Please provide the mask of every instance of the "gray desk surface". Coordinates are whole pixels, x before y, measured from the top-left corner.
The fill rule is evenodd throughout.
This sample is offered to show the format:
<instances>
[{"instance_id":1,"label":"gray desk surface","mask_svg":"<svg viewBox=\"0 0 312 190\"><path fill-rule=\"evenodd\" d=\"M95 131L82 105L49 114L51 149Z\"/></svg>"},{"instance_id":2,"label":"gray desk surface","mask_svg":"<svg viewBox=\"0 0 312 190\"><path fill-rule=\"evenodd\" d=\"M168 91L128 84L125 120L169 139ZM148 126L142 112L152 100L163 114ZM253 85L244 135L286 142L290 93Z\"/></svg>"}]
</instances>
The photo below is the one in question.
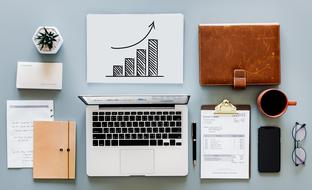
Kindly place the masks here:
<instances>
[{"instance_id":1,"label":"gray desk surface","mask_svg":"<svg viewBox=\"0 0 312 190\"><path fill-rule=\"evenodd\" d=\"M52 1L32 0L23 1L17 0L0 0L0 7L0 53L0 87L0 107L0 189L54 189L116 189L209 189L214 190L233 189L304 189L312 185L312 157L311 114L311 95L312 91L310 86L312 65L311 60L312 27L311 20L312 14L311 9L312 3L307 0L211 0L73 0L56 0ZM199 180L199 165L193 168L190 161L188 177L161 177L97 178L90 178L86 176L85 155L85 117L84 112L85 106L78 100L77 95L88 94L141 93L148 92L153 93L187 93L191 94L189 121L200 122L200 104L219 102L222 98L227 97L235 103L252 105L251 147L251 180ZM86 84L86 14L91 13L171 13L176 12L185 14L184 85L120 85ZM268 87L250 87L242 91L235 91L228 87L200 87L198 80L198 54L197 27L199 23L232 23L235 22L279 22L281 26L281 49L282 83L279 87L285 91L290 97L298 100L298 107L290 108L285 116L276 120L267 119L258 113L255 103L258 92ZM66 119L76 120L78 124L77 137L77 177L75 181L33 181L31 169L7 169L6 160L6 99L53 99L55 104L55 118L59 120ZM59 92L49 91L36 91L26 90L20 91L15 88L16 66L16 61L49 61L62 62L64 68L63 90ZM276 125L281 127L282 156L281 163L281 172L277 174L259 174L257 170L257 128L262 125ZM57 56L42 56L38 54L30 39L38 25L53 25L58 27L64 38L64 45ZM291 128L295 121L307 122L308 136L304 144L307 154L306 167L295 167L291 160L293 141L291 135ZM188 158L191 159L191 151Z\"/></svg>"}]
</instances>

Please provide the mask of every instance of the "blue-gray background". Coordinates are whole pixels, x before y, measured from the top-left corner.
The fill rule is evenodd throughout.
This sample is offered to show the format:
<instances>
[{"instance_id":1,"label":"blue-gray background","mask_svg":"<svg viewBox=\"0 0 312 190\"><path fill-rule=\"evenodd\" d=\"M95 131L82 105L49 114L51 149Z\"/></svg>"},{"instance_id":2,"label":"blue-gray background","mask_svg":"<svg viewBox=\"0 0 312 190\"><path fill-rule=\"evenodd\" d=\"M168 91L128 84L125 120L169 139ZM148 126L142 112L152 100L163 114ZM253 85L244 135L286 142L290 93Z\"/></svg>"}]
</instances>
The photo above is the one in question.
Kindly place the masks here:
<instances>
[{"instance_id":1,"label":"blue-gray background","mask_svg":"<svg viewBox=\"0 0 312 190\"><path fill-rule=\"evenodd\" d=\"M303 145L307 152L307 161L305 167L295 167L291 160L293 141L291 135L291 128L295 121L307 123L308 134L312 133L310 128L311 122L311 71L312 13L311 9L312 3L307 0L158 0L58 0L51 1L43 0L0 0L0 7L0 88L0 189L30 189L34 190L39 189L63 190L68 189L112 189L116 190L127 189L133 190L142 189L206 189L217 190L230 189L234 190L243 189L305 189L312 185L312 164L311 160L312 150L310 134ZM88 94L147 93L187 93L192 95L189 105L189 121L200 122L200 105L207 103L216 103L227 96L235 104L252 104L251 149L251 180L200 180L199 165L194 168L189 161L189 175L185 177L160 177L90 178L86 176L85 155L85 117L84 112L85 106L78 100L77 95ZM184 74L184 85L138 85L86 84L86 17L87 13L183 13L185 17ZM282 82L279 87L287 93L290 99L298 100L298 106L290 108L282 118L273 120L266 118L259 114L255 104L258 93L268 87L249 87L245 90L235 91L228 87L200 87L198 80L198 23L236 23L238 22L279 22L281 26L281 54ZM7 169L6 160L6 99L53 99L55 106L55 119L60 120L72 119L77 121L77 176L75 181L33 181L31 169ZM54 61L63 63L63 90L59 92L46 91L19 90L15 89L16 65L17 61ZM257 170L257 128L262 125L278 125L281 129L281 141L282 145L281 158L281 172L277 174L260 174ZM58 54L54 56L43 56L38 54L31 40L33 33L39 25L48 25L58 27L64 38L64 45ZM191 160L191 151L188 158Z\"/></svg>"}]
</instances>

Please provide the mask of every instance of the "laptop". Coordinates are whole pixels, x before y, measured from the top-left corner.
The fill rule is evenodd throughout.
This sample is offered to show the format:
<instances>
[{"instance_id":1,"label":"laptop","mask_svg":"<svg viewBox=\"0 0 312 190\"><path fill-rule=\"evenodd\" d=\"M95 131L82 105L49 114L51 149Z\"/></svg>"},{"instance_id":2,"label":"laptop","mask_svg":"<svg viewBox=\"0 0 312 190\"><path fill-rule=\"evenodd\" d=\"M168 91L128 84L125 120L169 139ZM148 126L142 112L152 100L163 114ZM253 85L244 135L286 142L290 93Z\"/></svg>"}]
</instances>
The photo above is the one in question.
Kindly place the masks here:
<instances>
[{"instance_id":1,"label":"laptop","mask_svg":"<svg viewBox=\"0 0 312 190\"><path fill-rule=\"evenodd\" d=\"M187 106L190 96L186 95L119 95L115 96L78 96L86 105L86 152L87 176L186 176L188 172L188 110Z\"/></svg>"}]
</instances>

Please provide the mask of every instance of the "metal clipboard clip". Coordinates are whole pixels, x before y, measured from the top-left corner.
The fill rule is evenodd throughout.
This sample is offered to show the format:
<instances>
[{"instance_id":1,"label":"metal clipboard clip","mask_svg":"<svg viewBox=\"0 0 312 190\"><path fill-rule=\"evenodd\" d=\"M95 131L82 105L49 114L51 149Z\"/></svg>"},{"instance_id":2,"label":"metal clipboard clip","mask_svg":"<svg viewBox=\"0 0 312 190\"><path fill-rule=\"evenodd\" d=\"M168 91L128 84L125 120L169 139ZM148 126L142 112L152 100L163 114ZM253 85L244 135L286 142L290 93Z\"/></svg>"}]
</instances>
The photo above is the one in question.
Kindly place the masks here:
<instances>
[{"instance_id":1,"label":"metal clipboard clip","mask_svg":"<svg viewBox=\"0 0 312 190\"><path fill-rule=\"evenodd\" d=\"M237 108L233 105L231 104L229 100L225 99L222 102L215 107L215 112L213 113L218 114L237 114Z\"/></svg>"}]
</instances>

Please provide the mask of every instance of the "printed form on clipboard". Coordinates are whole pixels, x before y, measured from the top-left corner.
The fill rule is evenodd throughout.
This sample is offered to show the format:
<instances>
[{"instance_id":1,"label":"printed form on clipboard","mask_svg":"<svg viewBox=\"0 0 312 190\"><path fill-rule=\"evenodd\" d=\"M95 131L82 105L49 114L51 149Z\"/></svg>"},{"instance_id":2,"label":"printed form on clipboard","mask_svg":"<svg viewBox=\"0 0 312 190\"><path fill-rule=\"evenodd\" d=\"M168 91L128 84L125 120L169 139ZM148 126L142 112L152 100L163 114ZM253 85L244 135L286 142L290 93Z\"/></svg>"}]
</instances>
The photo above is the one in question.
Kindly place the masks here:
<instances>
[{"instance_id":1,"label":"printed form on clipboard","mask_svg":"<svg viewBox=\"0 0 312 190\"><path fill-rule=\"evenodd\" d=\"M227 100L225 100L217 106L213 105L203 105L201 109L201 179L250 179L250 105L238 105L234 106Z\"/></svg>"}]
</instances>

